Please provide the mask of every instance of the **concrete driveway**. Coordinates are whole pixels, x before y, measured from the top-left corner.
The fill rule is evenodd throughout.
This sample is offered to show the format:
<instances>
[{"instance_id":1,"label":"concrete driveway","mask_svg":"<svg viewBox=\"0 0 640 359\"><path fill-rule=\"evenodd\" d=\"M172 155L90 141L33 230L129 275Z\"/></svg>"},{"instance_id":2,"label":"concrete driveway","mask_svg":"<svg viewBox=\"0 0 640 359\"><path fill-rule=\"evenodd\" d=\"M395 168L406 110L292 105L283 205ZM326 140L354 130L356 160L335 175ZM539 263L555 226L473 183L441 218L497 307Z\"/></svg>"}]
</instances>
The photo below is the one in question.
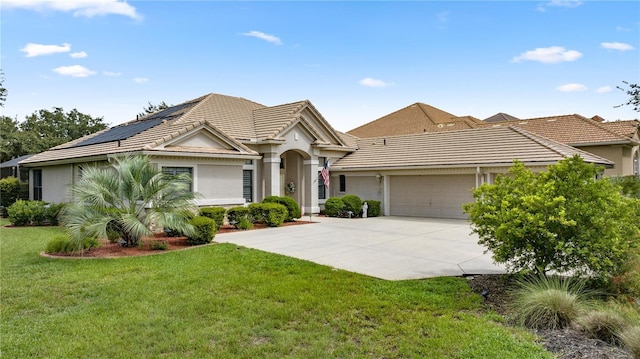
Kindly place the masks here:
<instances>
[{"instance_id":1,"label":"concrete driveway","mask_svg":"<svg viewBox=\"0 0 640 359\"><path fill-rule=\"evenodd\" d=\"M464 220L432 219L400 217L380 217L361 219L346 219L322 217L312 217L313 224L220 234L216 236L215 241L230 243L310 261L320 264L383 279L392 280L418 279L440 276L458 276L470 274L504 273L504 267L493 264L489 253L483 254L484 249L477 244L478 237L471 233L469 223Z\"/></svg>"}]
</instances>

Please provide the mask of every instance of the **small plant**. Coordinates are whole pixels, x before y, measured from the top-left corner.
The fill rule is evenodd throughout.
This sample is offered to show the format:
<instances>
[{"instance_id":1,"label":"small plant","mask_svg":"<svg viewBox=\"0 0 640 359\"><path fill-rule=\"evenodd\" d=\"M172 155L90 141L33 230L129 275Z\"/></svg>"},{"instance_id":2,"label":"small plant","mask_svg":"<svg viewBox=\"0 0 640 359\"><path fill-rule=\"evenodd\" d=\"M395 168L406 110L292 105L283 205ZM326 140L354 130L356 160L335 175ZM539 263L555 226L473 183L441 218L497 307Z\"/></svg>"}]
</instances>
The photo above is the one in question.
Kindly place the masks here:
<instances>
[{"instance_id":1,"label":"small plant","mask_svg":"<svg viewBox=\"0 0 640 359\"><path fill-rule=\"evenodd\" d=\"M262 203L278 203L283 205L287 207L288 213L287 217L284 222L290 222L296 219L301 217L301 209L297 202L293 198L289 197L272 196L268 196L263 199Z\"/></svg>"},{"instance_id":2,"label":"small plant","mask_svg":"<svg viewBox=\"0 0 640 359\"><path fill-rule=\"evenodd\" d=\"M370 217L375 217L380 216L381 212L381 202L376 200L367 200L363 202L366 202L368 206L368 211L367 216Z\"/></svg>"},{"instance_id":3,"label":"small plant","mask_svg":"<svg viewBox=\"0 0 640 359\"><path fill-rule=\"evenodd\" d=\"M226 209L222 207L206 207L200 209L200 215L206 217L213 219L216 223L216 230L218 230L224 223L224 219L226 211Z\"/></svg>"},{"instance_id":4,"label":"small plant","mask_svg":"<svg viewBox=\"0 0 640 359\"><path fill-rule=\"evenodd\" d=\"M253 228L253 223L246 218L241 218L239 222L237 223L236 228L244 230L248 230L252 228Z\"/></svg>"},{"instance_id":5,"label":"small plant","mask_svg":"<svg viewBox=\"0 0 640 359\"><path fill-rule=\"evenodd\" d=\"M248 207L239 206L233 207L228 209L226 214L229 224L233 225L234 227L239 228L238 223L244 219L253 224L253 220L250 216L250 211Z\"/></svg>"},{"instance_id":6,"label":"small plant","mask_svg":"<svg viewBox=\"0 0 640 359\"><path fill-rule=\"evenodd\" d=\"M287 208L283 205L276 203L252 203L249 208L251 214L256 220L261 222L271 227L277 227L281 225L287 217L288 213Z\"/></svg>"},{"instance_id":7,"label":"small plant","mask_svg":"<svg viewBox=\"0 0 640 359\"><path fill-rule=\"evenodd\" d=\"M168 244L166 240L153 240L149 242L149 249L154 250L167 250L168 248Z\"/></svg>"},{"instance_id":8,"label":"small plant","mask_svg":"<svg viewBox=\"0 0 640 359\"><path fill-rule=\"evenodd\" d=\"M584 290L585 285L583 281L573 280L569 278L538 276L519 281L516 288L512 294L513 298L511 310L517 323L528 328L539 329L564 329L573 323L583 311L587 304L586 298L588 293Z\"/></svg>"},{"instance_id":9,"label":"small plant","mask_svg":"<svg viewBox=\"0 0 640 359\"><path fill-rule=\"evenodd\" d=\"M636 326L630 327L623 331L620 336L625 348L633 354L635 358L640 358L640 326Z\"/></svg>"},{"instance_id":10,"label":"small plant","mask_svg":"<svg viewBox=\"0 0 640 359\"><path fill-rule=\"evenodd\" d=\"M335 217L339 216L342 212L344 208L344 204L341 198L337 197L331 197L326 200L324 207L324 211L326 215L331 217Z\"/></svg>"},{"instance_id":11,"label":"small plant","mask_svg":"<svg viewBox=\"0 0 640 359\"><path fill-rule=\"evenodd\" d=\"M45 221L49 224L53 226L55 226L59 225L59 221L58 217L60 213L63 209L65 205L64 203L59 203L57 204L51 203L44 205L44 211Z\"/></svg>"},{"instance_id":12,"label":"small plant","mask_svg":"<svg viewBox=\"0 0 640 359\"><path fill-rule=\"evenodd\" d=\"M362 205L363 203L361 199L356 195L349 194L342 197L342 201L344 204L344 210L348 212L352 212L354 217L355 216L360 216L360 215L362 211Z\"/></svg>"},{"instance_id":13,"label":"small plant","mask_svg":"<svg viewBox=\"0 0 640 359\"><path fill-rule=\"evenodd\" d=\"M65 235L60 235L55 237L49 242L48 242L44 252L51 254L56 253L69 253L78 252L84 250L88 250L92 248L97 247L99 243L96 238L88 237L83 239L81 246L77 243L71 240L69 236Z\"/></svg>"},{"instance_id":14,"label":"small plant","mask_svg":"<svg viewBox=\"0 0 640 359\"><path fill-rule=\"evenodd\" d=\"M618 312L611 310L594 310L586 313L578 318L577 319L577 325L580 331L584 333L588 336L595 339L599 339L612 344L617 345L621 344L621 340L620 335L628 325L627 320Z\"/></svg>"},{"instance_id":15,"label":"small plant","mask_svg":"<svg viewBox=\"0 0 640 359\"><path fill-rule=\"evenodd\" d=\"M216 231L216 225L214 220L210 218L201 216L197 216L191 219L190 223L194 228L194 234L187 237L187 242L192 245L206 244L211 242L215 235Z\"/></svg>"},{"instance_id":16,"label":"small plant","mask_svg":"<svg viewBox=\"0 0 640 359\"><path fill-rule=\"evenodd\" d=\"M122 233L116 221L112 221L107 224L106 232L107 236L107 240L111 243L118 243L119 239L122 237Z\"/></svg>"}]
</instances>

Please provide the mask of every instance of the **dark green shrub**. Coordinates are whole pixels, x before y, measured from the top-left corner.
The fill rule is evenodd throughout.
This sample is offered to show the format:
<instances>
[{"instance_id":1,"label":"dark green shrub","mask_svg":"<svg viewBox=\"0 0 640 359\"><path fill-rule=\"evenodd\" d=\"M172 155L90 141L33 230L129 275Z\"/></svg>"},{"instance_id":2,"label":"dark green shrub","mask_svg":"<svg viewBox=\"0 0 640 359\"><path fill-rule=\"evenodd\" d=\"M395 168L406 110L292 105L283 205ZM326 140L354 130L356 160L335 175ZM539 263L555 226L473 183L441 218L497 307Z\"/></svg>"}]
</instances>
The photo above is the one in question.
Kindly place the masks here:
<instances>
[{"instance_id":1,"label":"dark green shrub","mask_svg":"<svg viewBox=\"0 0 640 359\"><path fill-rule=\"evenodd\" d=\"M59 219L58 217L63 208L64 208L65 204L63 203L56 204L50 203L51 204L46 204L44 207L44 211L45 221L50 224L50 225L55 226L59 225Z\"/></svg>"},{"instance_id":2,"label":"dark green shrub","mask_svg":"<svg viewBox=\"0 0 640 359\"><path fill-rule=\"evenodd\" d=\"M368 206L368 211L367 216L370 217L376 217L381 215L381 202L376 200L367 200L363 202L366 202Z\"/></svg>"},{"instance_id":3,"label":"dark green shrub","mask_svg":"<svg viewBox=\"0 0 640 359\"><path fill-rule=\"evenodd\" d=\"M200 209L200 215L206 217L213 219L216 223L216 230L218 230L224 223L224 219L226 211L226 209L222 207L206 207Z\"/></svg>"},{"instance_id":4,"label":"dark green shrub","mask_svg":"<svg viewBox=\"0 0 640 359\"><path fill-rule=\"evenodd\" d=\"M640 177L633 175L628 175L630 176L610 177L609 180L613 183L619 186L623 195L633 198L640 198Z\"/></svg>"},{"instance_id":5,"label":"dark green shrub","mask_svg":"<svg viewBox=\"0 0 640 359\"><path fill-rule=\"evenodd\" d=\"M251 223L253 223L253 219L250 216L250 211L248 207L238 206L236 207L232 207L227 210L227 217L229 224L233 225L234 227L239 228L237 224L244 219L245 219Z\"/></svg>"},{"instance_id":6,"label":"dark green shrub","mask_svg":"<svg viewBox=\"0 0 640 359\"><path fill-rule=\"evenodd\" d=\"M283 223L286 218L288 214L288 210L285 206L277 203L251 203L249 207L251 215L258 221L263 223L271 227L275 227L279 226Z\"/></svg>"},{"instance_id":7,"label":"dark green shrub","mask_svg":"<svg viewBox=\"0 0 640 359\"><path fill-rule=\"evenodd\" d=\"M349 194L342 197L342 200L344 204L344 210L350 212L348 211L352 212L354 217L360 215L362 211L362 200L356 195Z\"/></svg>"},{"instance_id":8,"label":"dark green shrub","mask_svg":"<svg viewBox=\"0 0 640 359\"><path fill-rule=\"evenodd\" d=\"M289 197L269 196L264 198L263 203L278 203L283 205L287 208L288 212L287 219L286 217L285 222L290 222L296 219L301 217L301 209L297 202L293 198Z\"/></svg>"},{"instance_id":9,"label":"dark green shrub","mask_svg":"<svg viewBox=\"0 0 640 359\"><path fill-rule=\"evenodd\" d=\"M46 206L45 202L39 201L30 201L29 204L30 218L31 224L38 226L44 225L46 221L46 213L45 206Z\"/></svg>"},{"instance_id":10,"label":"dark green shrub","mask_svg":"<svg viewBox=\"0 0 640 359\"><path fill-rule=\"evenodd\" d=\"M324 211L326 215L331 217L335 217L339 216L342 212L344 208L344 204L341 198L337 197L331 197L326 200L324 207Z\"/></svg>"},{"instance_id":11,"label":"dark green shrub","mask_svg":"<svg viewBox=\"0 0 640 359\"><path fill-rule=\"evenodd\" d=\"M45 249L45 253L68 253L77 252L81 250L88 250L92 248L97 247L99 243L96 238L88 237L83 239L81 249L78 243L71 240L69 236L65 235L58 235L49 241Z\"/></svg>"},{"instance_id":12,"label":"dark green shrub","mask_svg":"<svg viewBox=\"0 0 640 359\"><path fill-rule=\"evenodd\" d=\"M11 176L1 179L0 180L0 203L1 215L6 218L8 215L7 208L17 201L20 195L21 185L19 179Z\"/></svg>"},{"instance_id":13,"label":"dark green shrub","mask_svg":"<svg viewBox=\"0 0 640 359\"><path fill-rule=\"evenodd\" d=\"M17 226L25 226L31 223L31 206L30 201L18 200L8 207L8 213L9 219L12 225Z\"/></svg>"},{"instance_id":14,"label":"dark green shrub","mask_svg":"<svg viewBox=\"0 0 640 359\"><path fill-rule=\"evenodd\" d=\"M253 228L253 223L247 218L243 218L237 223L236 228L244 230L247 230Z\"/></svg>"},{"instance_id":15,"label":"dark green shrub","mask_svg":"<svg viewBox=\"0 0 640 359\"><path fill-rule=\"evenodd\" d=\"M187 237L187 242L192 245L196 245L210 243L214 237L216 232L216 224L214 220L210 218L201 216L197 216L190 220L190 224L194 227L194 235Z\"/></svg>"}]
</instances>

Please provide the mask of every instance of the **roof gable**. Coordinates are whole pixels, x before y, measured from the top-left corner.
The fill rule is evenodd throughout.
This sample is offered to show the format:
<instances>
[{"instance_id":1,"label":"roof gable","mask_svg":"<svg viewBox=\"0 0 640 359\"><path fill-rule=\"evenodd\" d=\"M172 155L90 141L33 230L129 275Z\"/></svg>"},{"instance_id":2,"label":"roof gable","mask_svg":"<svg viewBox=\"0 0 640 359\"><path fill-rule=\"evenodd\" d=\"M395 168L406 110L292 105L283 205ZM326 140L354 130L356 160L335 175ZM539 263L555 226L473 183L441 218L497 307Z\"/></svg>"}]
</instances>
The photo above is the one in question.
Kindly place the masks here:
<instances>
[{"instance_id":1,"label":"roof gable","mask_svg":"<svg viewBox=\"0 0 640 359\"><path fill-rule=\"evenodd\" d=\"M519 121L520 119L514 116L504 113L498 113L494 115L483 120L485 122L490 123L494 122L515 121Z\"/></svg>"}]
</instances>

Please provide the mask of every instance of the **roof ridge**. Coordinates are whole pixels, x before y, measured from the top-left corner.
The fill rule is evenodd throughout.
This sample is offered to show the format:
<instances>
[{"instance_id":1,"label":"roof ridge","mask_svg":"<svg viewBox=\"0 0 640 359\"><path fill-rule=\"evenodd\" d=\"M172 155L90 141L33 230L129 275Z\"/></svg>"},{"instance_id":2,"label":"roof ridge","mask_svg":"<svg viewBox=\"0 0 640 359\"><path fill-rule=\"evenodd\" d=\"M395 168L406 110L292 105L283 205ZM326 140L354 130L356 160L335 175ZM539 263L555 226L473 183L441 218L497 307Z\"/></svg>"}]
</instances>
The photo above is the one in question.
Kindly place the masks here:
<instances>
[{"instance_id":1,"label":"roof ridge","mask_svg":"<svg viewBox=\"0 0 640 359\"><path fill-rule=\"evenodd\" d=\"M578 114L574 114L584 121L593 125L608 132L617 136L621 136L625 139L629 139L631 138L618 132L608 128L602 124L602 123L589 118L587 118Z\"/></svg>"}]
</instances>

